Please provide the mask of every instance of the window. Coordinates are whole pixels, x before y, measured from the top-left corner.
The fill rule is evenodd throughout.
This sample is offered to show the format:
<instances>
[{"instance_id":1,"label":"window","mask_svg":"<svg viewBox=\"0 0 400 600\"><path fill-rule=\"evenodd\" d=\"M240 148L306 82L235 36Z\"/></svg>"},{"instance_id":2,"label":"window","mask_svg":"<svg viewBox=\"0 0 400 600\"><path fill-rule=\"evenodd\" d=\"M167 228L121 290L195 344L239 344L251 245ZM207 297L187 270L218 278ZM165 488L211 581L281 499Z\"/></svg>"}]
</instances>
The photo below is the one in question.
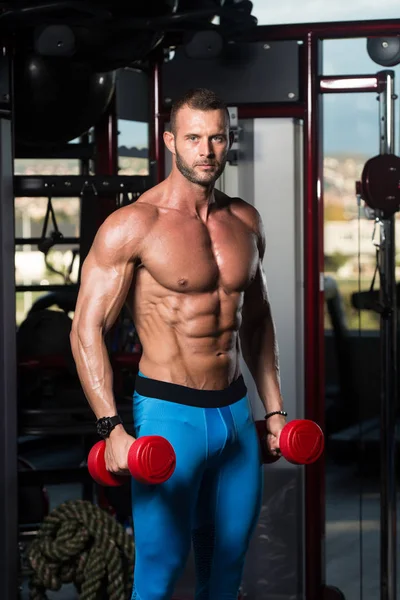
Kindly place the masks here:
<instances>
[{"instance_id":1,"label":"window","mask_svg":"<svg viewBox=\"0 0 400 600\"><path fill-rule=\"evenodd\" d=\"M324 22L383 19L394 19L399 17L398 0L387 0L383 3L374 2L370 0L357 0L353 3L346 0L336 0L336 2L328 2L324 0L282 0L278 2L268 2L264 0L253 0L253 9L252 14L258 18L258 25L265 25Z\"/></svg>"},{"instance_id":2,"label":"window","mask_svg":"<svg viewBox=\"0 0 400 600\"><path fill-rule=\"evenodd\" d=\"M79 259L77 253L79 249L79 243L66 245L56 245L51 249L46 257L38 248L37 244L17 245L15 255L15 269L16 285L21 286L57 284L63 284L67 281L76 282L78 277ZM15 232L16 238L41 238L44 220L49 198L20 197L15 199L14 209L15 213ZM75 159L68 160L50 159L16 159L14 164L15 174L20 175L74 175L79 174L79 160ZM52 203L58 227L64 237L73 238L78 238L80 234L80 198L53 198ZM33 303L47 292L44 288L43 292L21 291L16 292L16 320L18 325L24 320ZM53 228L50 218L47 233L51 232Z\"/></svg>"},{"instance_id":3,"label":"window","mask_svg":"<svg viewBox=\"0 0 400 600\"><path fill-rule=\"evenodd\" d=\"M149 139L148 124L143 122L118 119L118 151L119 175L149 175Z\"/></svg>"},{"instance_id":4,"label":"window","mask_svg":"<svg viewBox=\"0 0 400 600\"><path fill-rule=\"evenodd\" d=\"M360 268L361 290L366 291L370 288L376 264L376 250L372 240L375 223L367 218L363 206L359 214L356 199L355 182L359 180L366 160L379 153L379 109L375 93L326 94L323 99L324 159L325 274L336 282L343 300L347 326L352 329L359 329L359 313L352 305L352 294L358 291L359 266L358 253L360 249ZM323 42L323 75L374 74L383 69L368 57L365 39L350 39L348 40L328 40ZM362 310L361 315L361 329L378 329L380 321L379 315L372 311ZM395 66L395 90L399 93L400 68ZM399 111L396 110L396 132L399 127ZM330 329L330 320L326 314L325 326ZM375 289L379 289L379 282L377 277ZM400 269L400 254L397 262Z\"/></svg>"}]
</instances>

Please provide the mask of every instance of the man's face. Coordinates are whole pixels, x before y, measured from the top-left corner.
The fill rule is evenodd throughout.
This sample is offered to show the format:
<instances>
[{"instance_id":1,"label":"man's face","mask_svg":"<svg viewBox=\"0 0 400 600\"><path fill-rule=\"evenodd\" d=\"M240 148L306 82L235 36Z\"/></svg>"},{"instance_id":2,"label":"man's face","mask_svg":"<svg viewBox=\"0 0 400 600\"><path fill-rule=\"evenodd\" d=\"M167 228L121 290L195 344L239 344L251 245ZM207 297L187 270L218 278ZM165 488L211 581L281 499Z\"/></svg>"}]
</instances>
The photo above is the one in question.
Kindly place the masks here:
<instances>
[{"instance_id":1,"label":"man's face","mask_svg":"<svg viewBox=\"0 0 400 600\"><path fill-rule=\"evenodd\" d=\"M224 170L230 144L228 119L225 110L216 110L204 111L192 109L186 106L179 110L176 117L175 150L176 166L185 178L194 183L206 187L214 184Z\"/></svg>"}]
</instances>

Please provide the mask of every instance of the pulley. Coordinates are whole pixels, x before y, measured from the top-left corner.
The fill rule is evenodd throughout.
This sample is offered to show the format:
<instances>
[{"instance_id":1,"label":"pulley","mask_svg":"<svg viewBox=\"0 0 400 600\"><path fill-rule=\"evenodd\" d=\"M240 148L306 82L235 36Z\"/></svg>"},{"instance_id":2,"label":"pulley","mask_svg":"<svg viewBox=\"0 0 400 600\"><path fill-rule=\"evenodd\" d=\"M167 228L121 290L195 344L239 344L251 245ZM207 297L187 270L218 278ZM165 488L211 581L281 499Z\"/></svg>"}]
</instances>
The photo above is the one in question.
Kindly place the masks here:
<instances>
[{"instance_id":1,"label":"pulley","mask_svg":"<svg viewBox=\"0 0 400 600\"><path fill-rule=\"evenodd\" d=\"M370 208L381 211L383 218L389 218L400 209L400 157L393 154L380 154L369 159L364 166L360 184L360 189L361 197Z\"/></svg>"}]
</instances>

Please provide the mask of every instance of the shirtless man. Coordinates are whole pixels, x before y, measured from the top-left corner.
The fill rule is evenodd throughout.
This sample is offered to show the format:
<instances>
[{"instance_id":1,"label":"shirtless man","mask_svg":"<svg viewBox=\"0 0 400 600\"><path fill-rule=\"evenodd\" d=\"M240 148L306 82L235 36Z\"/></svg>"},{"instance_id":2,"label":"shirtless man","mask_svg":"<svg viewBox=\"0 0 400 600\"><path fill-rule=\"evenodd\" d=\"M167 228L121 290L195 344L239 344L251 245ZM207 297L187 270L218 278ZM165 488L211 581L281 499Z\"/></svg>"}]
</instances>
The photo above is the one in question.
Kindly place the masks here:
<instances>
[{"instance_id":1,"label":"shirtless man","mask_svg":"<svg viewBox=\"0 0 400 600\"><path fill-rule=\"evenodd\" d=\"M240 349L254 379L266 412L267 442L271 451L276 451L286 415L282 410L276 342L262 263L265 245L262 223L256 209L241 199L231 198L213 188L224 168L232 139L229 128L229 115L224 104L209 89L190 90L171 110L171 131L164 133L164 141L173 158L172 172L164 181L142 195L135 203L115 211L101 226L83 266L80 290L70 339L79 375L89 404L98 419L117 415L113 391L113 376L104 340L126 300L129 304L143 349L133 402L134 438L114 421L106 435L106 467L113 473L127 473L127 451L136 437L156 434L166 437L176 450L176 468L170 480L156 487L131 480L136 552L132 600L171 600L175 584L184 568L193 539L197 575L196 600L236 600L246 553L261 507L262 473L258 439L239 363Z\"/></svg>"}]
</instances>

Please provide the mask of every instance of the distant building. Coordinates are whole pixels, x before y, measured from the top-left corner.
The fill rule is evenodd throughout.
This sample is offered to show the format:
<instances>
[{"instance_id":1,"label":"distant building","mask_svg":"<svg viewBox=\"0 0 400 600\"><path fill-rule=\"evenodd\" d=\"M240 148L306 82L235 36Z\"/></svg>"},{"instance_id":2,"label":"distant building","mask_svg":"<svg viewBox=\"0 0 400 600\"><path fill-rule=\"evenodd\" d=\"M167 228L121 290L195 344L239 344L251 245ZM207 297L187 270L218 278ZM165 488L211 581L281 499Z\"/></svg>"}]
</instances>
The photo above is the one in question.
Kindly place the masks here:
<instances>
[{"instance_id":1,"label":"distant building","mask_svg":"<svg viewBox=\"0 0 400 600\"><path fill-rule=\"evenodd\" d=\"M354 256L358 251L358 239L360 236L360 252L364 255L374 255L376 252L376 247L373 242L373 235L375 222L372 220L361 219L359 223L357 219L349 221L331 221L325 222L324 231L324 254L330 256L336 253L349 256ZM396 227L396 247L400 249L400 228ZM379 243L379 232L377 227L375 234L375 240Z\"/></svg>"}]
</instances>

